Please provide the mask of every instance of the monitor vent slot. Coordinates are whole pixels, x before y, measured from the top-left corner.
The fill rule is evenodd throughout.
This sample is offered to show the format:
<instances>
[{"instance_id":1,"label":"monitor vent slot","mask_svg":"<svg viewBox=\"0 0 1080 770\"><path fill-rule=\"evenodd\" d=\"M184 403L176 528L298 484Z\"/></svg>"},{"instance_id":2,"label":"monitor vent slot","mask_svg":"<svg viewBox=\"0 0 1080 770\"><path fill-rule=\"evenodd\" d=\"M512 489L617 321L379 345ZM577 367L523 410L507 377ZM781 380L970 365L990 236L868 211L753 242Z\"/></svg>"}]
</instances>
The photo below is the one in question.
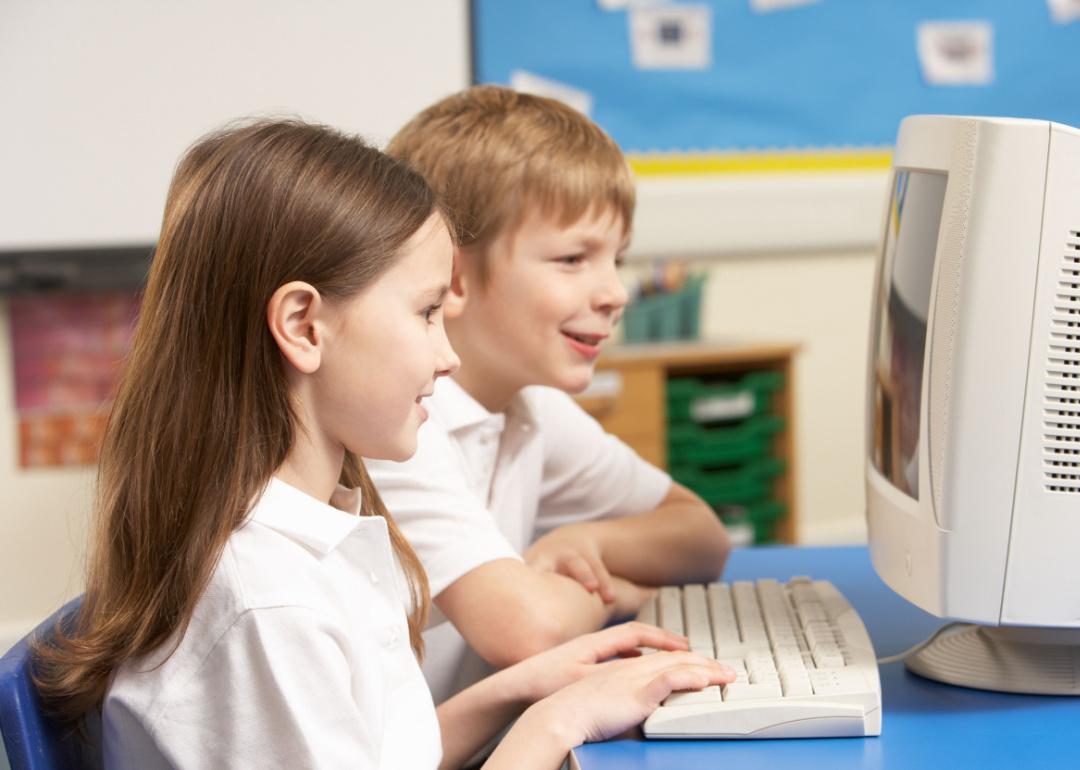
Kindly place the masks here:
<instances>
[{"instance_id":1,"label":"monitor vent slot","mask_svg":"<svg viewBox=\"0 0 1080 770\"><path fill-rule=\"evenodd\" d=\"M1055 292L1047 359L1047 377L1044 398L1044 460L1043 464L1045 488L1051 492L1080 494L1080 230L1070 230L1066 238L1064 254Z\"/></svg>"}]
</instances>

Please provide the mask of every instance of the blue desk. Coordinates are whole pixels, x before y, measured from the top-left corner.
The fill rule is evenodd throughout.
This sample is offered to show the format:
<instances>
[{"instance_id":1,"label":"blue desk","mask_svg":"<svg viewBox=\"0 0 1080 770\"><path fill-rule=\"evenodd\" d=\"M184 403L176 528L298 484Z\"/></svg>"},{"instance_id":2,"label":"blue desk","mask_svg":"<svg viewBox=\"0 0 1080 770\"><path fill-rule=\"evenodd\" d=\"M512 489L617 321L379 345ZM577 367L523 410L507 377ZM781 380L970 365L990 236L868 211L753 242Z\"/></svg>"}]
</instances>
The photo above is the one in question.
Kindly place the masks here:
<instances>
[{"instance_id":1,"label":"blue desk","mask_svg":"<svg viewBox=\"0 0 1080 770\"><path fill-rule=\"evenodd\" d=\"M748 741L645 741L640 735L581 747L573 752L581 770L651 770L689 768L857 768L1080 767L1080 713L1080 698L1011 695L954 687L931 682L907 672L902 663L894 663L880 667L883 695L883 735L875 738L760 740ZM874 573L865 547L818 548L778 547L736 550L723 579L783 578L804 574L833 582L863 617L879 658L901 652L929 635L944 622L914 607L889 590Z\"/></svg>"}]
</instances>

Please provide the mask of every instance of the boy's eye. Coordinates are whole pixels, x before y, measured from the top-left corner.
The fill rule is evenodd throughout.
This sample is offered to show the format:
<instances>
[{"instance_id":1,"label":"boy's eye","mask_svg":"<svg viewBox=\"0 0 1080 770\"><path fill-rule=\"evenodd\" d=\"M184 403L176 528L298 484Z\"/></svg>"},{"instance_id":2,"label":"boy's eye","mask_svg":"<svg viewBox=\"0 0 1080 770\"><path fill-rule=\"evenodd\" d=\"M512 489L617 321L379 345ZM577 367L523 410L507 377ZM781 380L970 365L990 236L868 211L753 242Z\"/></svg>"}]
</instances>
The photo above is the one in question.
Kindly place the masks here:
<instances>
[{"instance_id":1,"label":"boy's eye","mask_svg":"<svg viewBox=\"0 0 1080 770\"><path fill-rule=\"evenodd\" d=\"M574 265L581 264L585 259L585 254L575 254L573 255L567 255L556 258L557 263L567 265Z\"/></svg>"}]
</instances>

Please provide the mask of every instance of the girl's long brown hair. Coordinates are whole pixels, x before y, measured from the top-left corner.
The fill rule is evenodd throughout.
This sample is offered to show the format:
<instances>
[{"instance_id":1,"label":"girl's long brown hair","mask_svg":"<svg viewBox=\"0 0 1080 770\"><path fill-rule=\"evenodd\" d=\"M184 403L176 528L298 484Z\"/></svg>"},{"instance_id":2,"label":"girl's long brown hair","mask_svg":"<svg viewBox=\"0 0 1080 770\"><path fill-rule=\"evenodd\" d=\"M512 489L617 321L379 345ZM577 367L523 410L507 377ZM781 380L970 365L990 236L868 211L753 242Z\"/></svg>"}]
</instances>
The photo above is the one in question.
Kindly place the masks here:
<instances>
[{"instance_id":1,"label":"girl's long brown hair","mask_svg":"<svg viewBox=\"0 0 1080 770\"><path fill-rule=\"evenodd\" d=\"M86 592L75 628L35 645L35 681L47 707L59 718L72 723L101 705L112 673L122 664L181 638L228 539L292 447L297 426L281 357L265 321L267 304L276 288L293 279L309 282L331 301L350 297L369 285L394 262L406 240L439 208L429 185L405 164L335 130L294 121L263 121L210 134L188 150L174 174L130 356L109 420L100 461L94 533L89 554ZM364 514L385 516L392 544L408 578L412 602L409 624L413 649L422 656L421 631L429 608L428 582L417 557L389 516L359 459L347 453L341 481L362 490Z\"/></svg>"}]
</instances>

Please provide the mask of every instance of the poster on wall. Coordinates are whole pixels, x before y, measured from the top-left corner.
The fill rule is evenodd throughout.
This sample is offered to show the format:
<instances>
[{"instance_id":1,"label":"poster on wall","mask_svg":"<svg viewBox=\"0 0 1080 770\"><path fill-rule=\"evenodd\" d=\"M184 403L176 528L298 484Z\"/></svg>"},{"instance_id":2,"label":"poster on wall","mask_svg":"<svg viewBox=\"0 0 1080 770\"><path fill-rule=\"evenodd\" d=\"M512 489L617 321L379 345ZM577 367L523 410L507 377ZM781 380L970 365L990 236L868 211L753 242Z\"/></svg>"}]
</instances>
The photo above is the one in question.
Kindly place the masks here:
<instances>
[{"instance_id":1,"label":"poster on wall","mask_svg":"<svg viewBox=\"0 0 1080 770\"><path fill-rule=\"evenodd\" d=\"M105 293L65 294L13 297L9 302L20 466L24 468L58 467L95 463L124 357L129 347L141 296L134 292L111 292Z\"/></svg>"}]
</instances>

